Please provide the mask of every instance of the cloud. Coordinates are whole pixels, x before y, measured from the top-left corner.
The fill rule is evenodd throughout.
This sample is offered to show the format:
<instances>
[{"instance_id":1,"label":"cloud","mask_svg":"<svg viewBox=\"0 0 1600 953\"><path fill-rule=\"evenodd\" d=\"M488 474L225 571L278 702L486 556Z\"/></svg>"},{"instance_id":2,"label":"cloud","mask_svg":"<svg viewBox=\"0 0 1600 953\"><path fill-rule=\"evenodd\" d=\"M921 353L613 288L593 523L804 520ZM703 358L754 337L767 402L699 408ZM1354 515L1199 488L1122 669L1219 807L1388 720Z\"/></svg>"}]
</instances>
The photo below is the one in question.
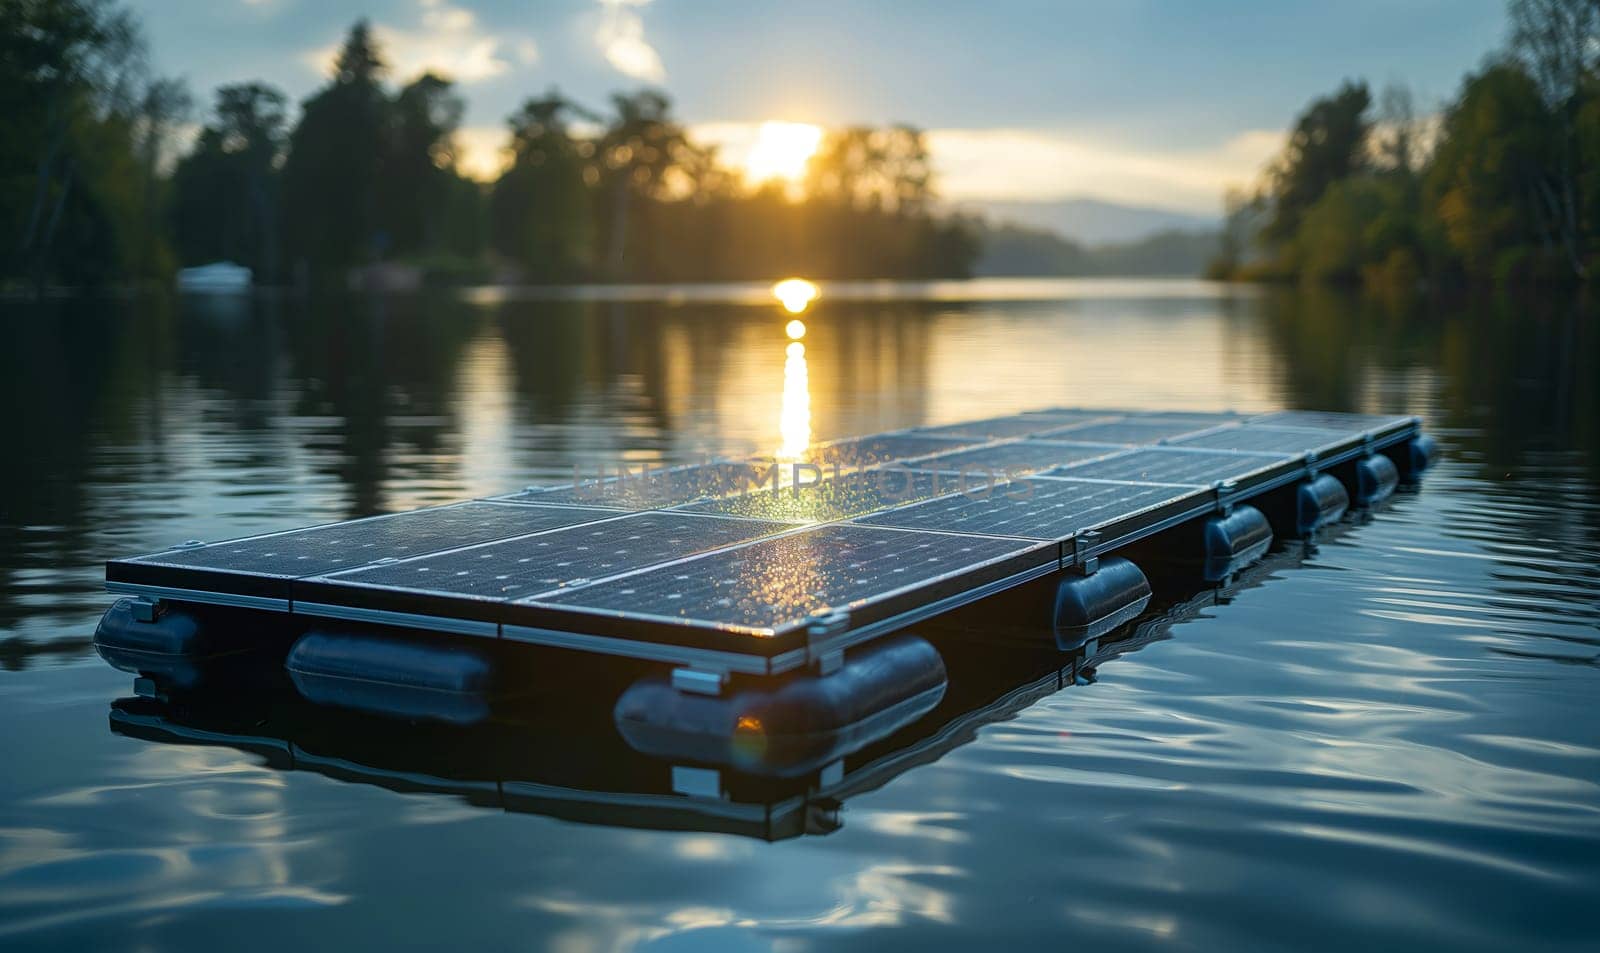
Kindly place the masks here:
<instances>
[{"instance_id":1,"label":"cloud","mask_svg":"<svg viewBox=\"0 0 1600 953\"><path fill-rule=\"evenodd\" d=\"M602 8L601 23L595 35L596 41L609 63L620 72L632 78L652 82L662 82L667 76L658 52L645 40L643 19L637 9L648 4L652 0L598 0Z\"/></svg>"},{"instance_id":2,"label":"cloud","mask_svg":"<svg viewBox=\"0 0 1600 953\"><path fill-rule=\"evenodd\" d=\"M1167 150L1098 141L1091 137L1045 131L1001 128L997 129L938 129L928 132L928 144L938 176L941 194L950 201L993 200L1044 200L1084 195L1132 204L1158 205L1214 215L1219 210L1224 188L1253 181L1265 163L1283 147L1284 132L1255 129L1237 134L1216 148Z\"/></svg>"},{"instance_id":3,"label":"cloud","mask_svg":"<svg viewBox=\"0 0 1600 953\"><path fill-rule=\"evenodd\" d=\"M526 66L537 61L538 50L532 39L498 37L484 31L471 11L442 0L417 0L419 11L416 28L404 28L374 23L373 32L394 76L401 81L408 81L431 71L465 85L499 76L511 69L511 58ZM330 73L339 51L339 43L308 52L304 59L321 73Z\"/></svg>"}]
</instances>

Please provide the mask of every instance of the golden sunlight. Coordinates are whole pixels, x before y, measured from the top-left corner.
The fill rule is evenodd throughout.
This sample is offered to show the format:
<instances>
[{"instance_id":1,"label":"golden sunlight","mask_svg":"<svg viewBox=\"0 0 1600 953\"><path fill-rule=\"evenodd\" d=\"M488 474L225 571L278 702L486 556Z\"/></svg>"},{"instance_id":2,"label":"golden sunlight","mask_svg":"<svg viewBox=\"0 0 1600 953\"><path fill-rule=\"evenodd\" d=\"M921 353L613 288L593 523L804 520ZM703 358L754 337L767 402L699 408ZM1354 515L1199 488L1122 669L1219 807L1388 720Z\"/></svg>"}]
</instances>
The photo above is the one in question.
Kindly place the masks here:
<instances>
[{"instance_id":1,"label":"golden sunlight","mask_svg":"<svg viewBox=\"0 0 1600 953\"><path fill-rule=\"evenodd\" d=\"M766 121L759 126L754 143L744 158L745 172L750 183L759 183L775 179L797 182L804 173L807 162L817 151L823 135L821 127L812 124L781 121Z\"/></svg>"},{"instance_id":2,"label":"golden sunlight","mask_svg":"<svg viewBox=\"0 0 1600 953\"><path fill-rule=\"evenodd\" d=\"M790 314L799 314L805 311L808 306L820 296L820 289L812 282L797 278L790 278L777 282L772 289L772 294Z\"/></svg>"},{"instance_id":3,"label":"golden sunlight","mask_svg":"<svg viewBox=\"0 0 1600 953\"><path fill-rule=\"evenodd\" d=\"M811 433L811 413L808 369L804 345L798 341L793 341L786 346L779 428L781 443L776 456L780 461L792 461L800 459L810 445Z\"/></svg>"},{"instance_id":4,"label":"golden sunlight","mask_svg":"<svg viewBox=\"0 0 1600 953\"><path fill-rule=\"evenodd\" d=\"M806 332L806 326L800 319L791 319L785 327L786 335L792 340L797 341L804 337Z\"/></svg>"}]
</instances>

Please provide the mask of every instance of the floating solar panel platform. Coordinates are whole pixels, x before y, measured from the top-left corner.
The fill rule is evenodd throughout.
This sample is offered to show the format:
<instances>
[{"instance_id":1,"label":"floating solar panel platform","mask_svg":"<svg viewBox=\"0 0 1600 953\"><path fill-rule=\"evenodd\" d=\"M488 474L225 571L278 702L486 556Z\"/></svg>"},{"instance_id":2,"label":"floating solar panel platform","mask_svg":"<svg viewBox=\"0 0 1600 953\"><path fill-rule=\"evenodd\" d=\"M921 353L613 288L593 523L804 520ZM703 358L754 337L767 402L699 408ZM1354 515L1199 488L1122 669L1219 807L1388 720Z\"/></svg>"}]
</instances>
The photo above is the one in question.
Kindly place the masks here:
<instances>
[{"instance_id":1,"label":"floating solar panel platform","mask_svg":"<svg viewBox=\"0 0 1600 953\"><path fill-rule=\"evenodd\" d=\"M577 482L496 497L217 543L195 543L107 564L107 588L152 600L264 610L315 620L336 619L618 655L727 674L772 675L816 665L868 640L1042 576L1091 567L1102 554L1294 484L1301 484L1380 451L1399 456L1421 435L1417 417L1289 411L1264 415L1047 409L1015 415L852 438L813 448L796 466L728 460Z\"/></svg>"}]
</instances>

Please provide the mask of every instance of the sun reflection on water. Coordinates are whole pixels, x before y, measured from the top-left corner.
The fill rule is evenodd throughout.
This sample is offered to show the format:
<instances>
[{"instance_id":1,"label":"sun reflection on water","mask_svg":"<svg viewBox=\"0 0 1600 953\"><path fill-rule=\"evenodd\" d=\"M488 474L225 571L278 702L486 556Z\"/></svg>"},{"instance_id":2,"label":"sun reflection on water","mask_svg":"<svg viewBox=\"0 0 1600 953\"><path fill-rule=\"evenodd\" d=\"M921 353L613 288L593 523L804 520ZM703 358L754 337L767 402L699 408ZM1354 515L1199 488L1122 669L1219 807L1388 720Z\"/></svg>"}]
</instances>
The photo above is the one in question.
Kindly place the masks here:
<instances>
[{"instance_id":1,"label":"sun reflection on water","mask_svg":"<svg viewBox=\"0 0 1600 953\"><path fill-rule=\"evenodd\" d=\"M809 374L804 344L797 340L787 344L779 427L781 443L776 456L783 461L797 461L804 455L811 441L811 401L809 389Z\"/></svg>"}]
</instances>

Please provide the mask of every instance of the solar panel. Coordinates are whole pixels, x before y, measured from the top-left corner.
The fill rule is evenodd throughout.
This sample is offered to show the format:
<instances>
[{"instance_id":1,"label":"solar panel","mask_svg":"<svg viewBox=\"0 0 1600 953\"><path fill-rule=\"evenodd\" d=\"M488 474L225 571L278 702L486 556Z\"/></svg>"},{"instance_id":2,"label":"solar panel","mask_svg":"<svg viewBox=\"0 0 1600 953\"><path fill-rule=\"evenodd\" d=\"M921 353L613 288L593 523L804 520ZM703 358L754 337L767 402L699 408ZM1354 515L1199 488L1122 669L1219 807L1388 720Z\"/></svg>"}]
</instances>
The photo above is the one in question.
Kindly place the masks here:
<instances>
[{"instance_id":1,"label":"solar panel","mask_svg":"<svg viewBox=\"0 0 1600 953\"><path fill-rule=\"evenodd\" d=\"M491 600L512 600L642 568L781 532L788 527L778 523L652 511L423 557L340 573L316 581L330 584L315 593L301 596L319 601L337 599L339 587L389 587Z\"/></svg>"},{"instance_id":2,"label":"solar panel","mask_svg":"<svg viewBox=\"0 0 1600 953\"><path fill-rule=\"evenodd\" d=\"M553 488L538 488L495 499L502 502L562 504L605 506L637 510L671 507L710 497L716 497L743 492L769 481L771 464L720 462L671 469L643 467L622 477L584 479Z\"/></svg>"},{"instance_id":3,"label":"solar panel","mask_svg":"<svg viewBox=\"0 0 1600 953\"><path fill-rule=\"evenodd\" d=\"M964 493L857 519L858 524L1021 537L1042 540L1062 540L1084 529L1088 529L1165 503L1204 496L1196 487L1148 486L1063 480L1023 479L983 494Z\"/></svg>"},{"instance_id":4,"label":"solar panel","mask_svg":"<svg viewBox=\"0 0 1600 953\"><path fill-rule=\"evenodd\" d=\"M1148 445L1181 435L1203 430L1215 425L1209 422L1184 419L1127 419L1118 421L1080 426L1056 432L1050 435L1057 439L1083 442L1134 445Z\"/></svg>"},{"instance_id":5,"label":"solar panel","mask_svg":"<svg viewBox=\"0 0 1600 953\"><path fill-rule=\"evenodd\" d=\"M1117 446L1048 441L1028 439L1009 443L949 452L917 461L916 466L920 469L954 473L964 472L980 476L989 475L996 477L1048 469L1052 467L1106 455L1121 450Z\"/></svg>"},{"instance_id":6,"label":"solar panel","mask_svg":"<svg viewBox=\"0 0 1600 953\"><path fill-rule=\"evenodd\" d=\"M736 629L754 635L769 635L798 626L815 616L847 608L869 599L889 601L887 597L920 588L924 599L936 598L940 591L959 592L970 584L950 582L950 577L965 573L976 583L986 576L1000 577L1057 560L1053 549L1017 540L906 532L853 525L828 525L794 533L539 599L537 605L593 612L651 616L702 626Z\"/></svg>"},{"instance_id":7,"label":"solar panel","mask_svg":"<svg viewBox=\"0 0 1600 953\"><path fill-rule=\"evenodd\" d=\"M826 522L872 512L962 489L963 483L956 474L939 474L896 466L872 471L852 473L808 483L768 489L688 506L685 511L795 522Z\"/></svg>"},{"instance_id":8,"label":"solar panel","mask_svg":"<svg viewBox=\"0 0 1600 953\"><path fill-rule=\"evenodd\" d=\"M1232 411L1214 412L1161 410L1153 412L1130 413L1129 416L1155 421L1187 421L1199 426L1217 426L1241 421L1245 419L1242 415Z\"/></svg>"},{"instance_id":9,"label":"solar panel","mask_svg":"<svg viewBox=\"0 0 1600 953\"><path fill-rule=\"evenodd\" d=\"M805 459L830 471L836 466L842 470L856 469L878 465L886 462L948 451L981 442L976 438L933 436L922 434L884 434L841 441L811 450L805 455Z\"/></svg>"},{"instance_id":10,"label":"solar panel","mask_svg":"<svg viewBox=\"0 0 1600 953\"><path fill-rule=\"evenodd\" d=\"M1416 418L1288 412L1248 419L1229 414L1147 414L1059 409L845 440L814 449L807 460L825 467L821 481L791 487L787 465L722 461L531 490L499 498L193 547L107 563L110 587L149 598L276 610L356 621L500 637L739 672L785 672L812 659L802 648L867 638L1059 567L1063 541L1087 529L1100 530L1108 550L1197 516L1218 504L1212 485L1232 480L1234 500L1304 477L1309 452L1326 464L1407 439L1418 428ZM806 620L846 607L844 626L808 642ZM1007 482L1006 472L1042 471Z\"/></svg>"},{"instance_id":11,"label":"solar panel","mask_svg":"<svg viewBox=\"0 0 1600 953\"><path fill-rule=\"evenodd\" d=\"M1024 411L1015 416L1035 418L1049 418L1066 422L1082 422L1098 419L1106 419L1123 416L1128 412L1121 410L1109 409L1053 407Z\"/></svg>"},{"instance_id":12,"label":"solar panel","mask_svg":"<svg viewBox=\"0 0 1600 953\"><path fill-rule=\"evenodd\" d=\"M991 439L1019 437L1055 431L1067 426L1100 418L1105 415L1092 412L1081 412L1074 414L1063 411L1046 415L1036 414L1020 414L934 427L919 428L916 432L920 434Z\"/></svg>"},{"instance_id":13,"label":"solar panel","mask_svg":"<svg viewBox=\"0 0 1600 953\"><path fill-rule=\"evenodd\" d=\"M108 564L109 581L152 580L152 584L183 587L186 577L201 574L208 587L239 592L239 584L226 581L227 576L257 577L247 588L253 594L288 598L287 586L265 585L264 580L285 581L370 564L381 559L404 558L456 547L579 524L618 515L611 511L585 508L510 505L488 502L469 502L164 552Z\"/></svg>"},{"instance_id":14,"label":"solar panel","mask_svg":"<svg viewBox=\"0 0 1600 953\"><path fill-rule=\"evenodd\" d=\"M1250 454L1156 447L1133 450L1119 455L1058 468L1047 472L1045 476L1208 486L1218 481L1239 478L1261 470L1289 464L1293 459L1284 455Z\"/></svg>"},{"instance_id":15,"label":"solar panel","mask_svg":"<svg viewBox=\"0 0 1600 953\"><path fill-rule=\"evenodd\" d=\"M1352 443L1359 439L1359 434L1345 431L1323 429L1297 428L1293 429L1248 425L1173 440L1171 445L1200 448L1301 455L1313 450L1324 450Z\"/></svg>"},{"instance_id":16,"label":"solar panel","mask_svg":"<svg viewBox=\"0 0 1600 953\"><path fill-rule=\"evenodd\" d=\"M1313 411L1280 411L1251 418L1249 423L1253 425L1261 424L1275 426L1321 428L1358 432L1387 430L1414 424L1414 418L1402 415L1366 414Z\"/></svg>"}]
</instances>

